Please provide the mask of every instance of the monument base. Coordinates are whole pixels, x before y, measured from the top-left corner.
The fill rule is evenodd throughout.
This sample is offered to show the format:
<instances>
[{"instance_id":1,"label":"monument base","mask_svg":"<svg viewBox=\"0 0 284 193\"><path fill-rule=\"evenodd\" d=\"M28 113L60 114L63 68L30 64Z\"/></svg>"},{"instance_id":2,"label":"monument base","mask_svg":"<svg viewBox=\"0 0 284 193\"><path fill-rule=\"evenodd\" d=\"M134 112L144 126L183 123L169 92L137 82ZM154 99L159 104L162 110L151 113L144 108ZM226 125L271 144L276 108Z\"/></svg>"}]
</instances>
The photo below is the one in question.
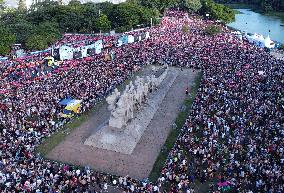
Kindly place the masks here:
<instances>
[{"instance_id":1,"label":"monument base","mask_svg":"<svg viewBox=\"0 0 284 193\"><path fill-rule=\"evenodd\" d=\"M123 128L119 129L112 127L108 126L107 122L102 125L99 131L90 136L83 144L86 145L104 149L113 151L125 154L132 154L132 153L144 132L148 126L166 95L177 77L178 74L171 70L169 70L165 78L157 89L153 92L148 95L148 100L142 106L141 110L135 113L135 117Z\"/></svg>"}]
</instances>

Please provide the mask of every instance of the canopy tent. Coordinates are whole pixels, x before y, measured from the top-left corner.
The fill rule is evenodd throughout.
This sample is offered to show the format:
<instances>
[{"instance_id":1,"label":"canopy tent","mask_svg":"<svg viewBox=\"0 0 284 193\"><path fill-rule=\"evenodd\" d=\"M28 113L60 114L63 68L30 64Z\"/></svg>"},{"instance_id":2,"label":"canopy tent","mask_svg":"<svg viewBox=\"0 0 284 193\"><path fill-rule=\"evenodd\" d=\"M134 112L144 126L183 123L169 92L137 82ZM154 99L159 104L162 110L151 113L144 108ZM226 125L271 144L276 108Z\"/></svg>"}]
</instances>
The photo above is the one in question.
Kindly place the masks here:
<instances>
[{"instance_id":1,"label":"canopy tent","mask_svg":"<svg viewBox=\"0 0 284 193\"><path fill-rule=\"evenodd\" d=\"M20 49L15 51L16 58L22 57L25 56L25 52L24 49Z\"/></svg>"},{"instance_id":2,"label":"canopy tent","mask_svg":"<svg viewBox=\"0 0 284 193\"><path fill-rule=\"evenodd\" d=\"M275 47L275 43L270 39L269 35L265 38L264 42L264 46L268 48L270 48L270 49Z\"/></svg>"},{"instance_id":3,"label":"canopy tent","mask_svg":"<svg viewBox=\"0 0 284 193\"><path fill-rule=\"evenodd\" d=\"M128 43L128 35L124 35L120 37L117 41L117 42L116 46L119 47L123 45L129 44Z\"/></svg>"},{"instance_id":4,"label":"canopy tent","mask_svg":"<svg viewBox=\"0 0 284 193\"><path fill-rule=\"evenodd\" d=\"M63 113L59 114L61 115L61 117L65 118L69 118L73 116L72 111L64 109Z\"/></svg>"},{"instance_id":5,"label":"canopy tent","mask_svg":"<svg viewBox=\"0 0 284 193\"><path fill-rule=\"evenodd\" d=\"M75 100L71 98L67 98L62 100L59 102L59 104L65 106L69 104L67 103L69 103L73 100Z\"/></svg>"},{"instance_id":6,"label":"canopy tent","mask_svg":"<svg viewBox=\"0 0 284 193\"><path fill-rule=\"evenodd\" d=\"M53 57L47 57L45 58L44 59L44 63L49 66L53 66L54 65L54 61L55 62Z\"/></svg>"},{"instance_id":7,"label":"canopy tent","mask_svg":"<svg viewBox=\"0 0 284 193\"><path fill-rule=\"evenodd\" d=\"M7 61L8 59L8 57L0 57L0 61Z\"/></svg>"},{"instance_id":8,"label":"canopy tent","mask_svg":"<svg viewBox=\"0 0 284 193\"><path fill-rule=\"evenodd\" d=\"M96 41L94 46L96 53L96 54L100 54L103 48L103 41L101 40L97 40L99 41Z\"/></svg>"},{"instance_id":9,"label":"canopy tent","mask_svg":"<svg viewBox=\"0 0 284 193\"><path fill-rule=\"evenodd\" d=\"M63 111L63 113L61 113L61 117L67 118L73 116L73 113L79 113L80 111L81 104L82 100L80 100L69 98L67 98L62 100L58 103L61 105L66 106Z\"/></svg>"},{"instance_id":10,"label":"canopy tent","mask_svg":"<svg viewBox=\"0 0 284 193\"><path fill-rule=\"evenodd\" d=\"M60 61L61 60L68 60L73 59L73 48L68 46L64 46L66 45L62 46L59 48Z\"/></svg>"},{"instance_id":11,"label":"canopy tent","mask_svg":"<svg viewBox=\"0 0 284 193\"><path fill-rule=\"evenodd\" d=\"M30 55L34 55L44 53L52 51L50 49L46 49L44 50L34 51L29 53Z\"/></svg>"},{"instance_id":12,"label":"canopy tent","mask_svg":"<svg viewBox=\"0 0 284 193\"><path fill-rule=\"evenodd\" d=\"M81 49L82 53L82 57L84 58L88 56L88 50L90 49L94 49L95 48L95 44L93 44L86 46L82 47L82 51Z\"/></svg>"},{"instance_id":13,"label":"canopy tent","mask_svg":"<svg viewBox=\"0 0 284 193\"><path fill-rule=\"evenodd\" d=\"M146 39L150 38L150 33L148 32L146 32Z\"/></svg>"},{"instance_id":14,"label":"canopy tent","mask_svg":"<svg viewBox=\"0 0 284 193\"><path fill-rule=\"evenodd\" d=\"M67 110L73 111L75 113L79 113L79 109L81 105L82 100L73 100L69 102L65 108Z\"/></svg>"},{"instance_id":15,"label":"canopy tent","mask_svg":"<svg viewBox=\"0 0 284 193\"><path fill-rule=\"evenodd\" d=\"M134 36L133 35L129 35L128 38L128 43L133 43L134 41Z\"/></svg>"},{"instance_id":16,"label":"canopy tent","mask_svg":"<svg viewBox=\"0 0 284 193\"><path fill-rule=\"evenodd\" d=\"M259 47L265 47L271 49L271 48L275 48L275 43L270 39L269 35L265 38L260 34L256 34L256 33L252 35L250 34L246 34L246 37L250 43L254 43L255 44Z\"/></svg>"}]
</instances>

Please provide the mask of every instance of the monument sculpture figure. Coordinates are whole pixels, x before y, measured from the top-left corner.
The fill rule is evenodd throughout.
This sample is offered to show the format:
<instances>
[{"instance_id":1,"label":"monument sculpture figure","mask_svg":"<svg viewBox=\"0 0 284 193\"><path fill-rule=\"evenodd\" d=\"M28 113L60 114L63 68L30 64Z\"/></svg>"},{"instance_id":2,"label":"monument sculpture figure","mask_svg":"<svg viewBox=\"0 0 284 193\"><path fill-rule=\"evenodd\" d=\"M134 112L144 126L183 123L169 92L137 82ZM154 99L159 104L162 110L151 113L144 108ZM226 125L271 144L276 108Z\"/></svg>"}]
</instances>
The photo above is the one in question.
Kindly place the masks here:
<instances>
[{"instance_id":1,"label":"monument sculpture figure","mask_svg":"<svg viewBox=\"0 0 284 193\"><path fill-rule=\"evenodd\" d=\"M107 103L109 104L108 109L112 112L109 120L109 126L114 128L118 128L120 129L127 125L128 121L134 118L134 109L139 110L142 104L142 103L146 101L150 90L152 91L159 86L166 76L168 71L167 67L159 77L155 77L155 75L148 76L141 78L138 75L133 85L132 80L126 87L122 95L116 88L110 96L106 98Z\"/></svg>"},{"instance_id":2,"label":"monument sculpture figure","mask_svg":"<svg viewBox=\"0 0 284 193\"><path fill-rule=\"evenodd\" d=\"M117 88L115 88L111 95L106 98L107 103L109 104L108 109L108 110L112 111L115 107L115 103L116 104L118 99L120 95L120 93Z\"/></svg>"}]
</instances>

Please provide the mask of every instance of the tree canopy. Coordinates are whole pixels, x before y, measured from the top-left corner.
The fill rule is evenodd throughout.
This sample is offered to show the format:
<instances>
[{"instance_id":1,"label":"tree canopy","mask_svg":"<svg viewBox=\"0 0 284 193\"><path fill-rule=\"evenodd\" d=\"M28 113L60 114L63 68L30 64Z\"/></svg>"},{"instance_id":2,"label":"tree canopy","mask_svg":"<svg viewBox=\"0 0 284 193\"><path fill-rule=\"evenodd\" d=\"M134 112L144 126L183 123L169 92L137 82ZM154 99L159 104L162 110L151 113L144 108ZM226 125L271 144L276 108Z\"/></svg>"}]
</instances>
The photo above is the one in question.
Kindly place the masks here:
<instances>
[{"instance_id":1,"label":"tree canopy","mask_svg":"<svg viewBox=\"0 0 284 193\"><path fill-rule=\"evenodd\" d=\"M252 5L259 8L265 12L274 11L284 11L284 1L282 0L217 0L218 2L227 4L238 3L243 3L247 4Z\"/></svg>"},{"instance_id":2,"label":"tree canopy","mask_svg":"<svg viewBox=\"0 0 284 193\"><path fill-rule=\"evenodd\" d=\"M96 23L95 23L97 28L101 31L104 32L108 32L111 28L111 23L108 18L107 15L103 14L98 18L97 19Z\"/></svg>"},{"instance_id":3,"label":"tree canopy","mask_svg":"<svg viewBox=\"0 0 284 193\"><path fill-rule=\"evenodd\" d=\"M218 4L216 3L212 0L202 0L202 7L200 11L203 15L208 15L209 18L217 20L221 20L222 22L227 23L234 21L235 17L235 12L231 9L222 4Z\"/></svg>"},{"instance_id":4,"label":"tree canopy","mask_svg":"<svg viewBox=\"0 0 284 193\"><path fill-rule=\"evenodd\" d=\"M0 11L4 9L4 0L0 0Z\"/></svg>"},{"instance_id":5,"label":"tree canopy","mask_svg":"<svg viewBox=\"0 0 284 193\"><path fill-rule=\"evenodd\" d=\"M158 19L166 8L179 8L186 11L204 14L209 13L212 19L219 19L225 22L231 21L234 16L232 11L226 7L216 3L212 0L128 0L124 3L117 4L113 4L109 2L100 3L96 4L91 2L83 3L77 0L71 0L68 5L63 5L61 1L44 0L34 4L27 11L23 0L20 0L18 9L5 10L1 15L1 10L3 6L3 0L0 0L0 11L1 17L0 24L6 28L0 30L6 31L1 37L5 35L8 39L14 41L6 41L5 46L1 44L1 53L7 53L8 50L7 43L12 42L20 43L26 48L32 50L43 49L55 42L64 33L92 33L107 32L113 29L118 32L122 32L130 30L134 28L150 26L152 20L154 24L158 23Z\"/></svg>"},{"instance_id":6,"label":"tree canopy","mask_svg":"<svg viewBox=\"0 0 284 193\"><path fill-rule=\"evenodd\" d=\"M127 1L137 3L142 6L150 8L159 10L161 13L167 8L179 8L186 11L191 12L199 13L205 16L205 14L209 14L210 18L213 19L217 19L222 21L225 23L230 22L234 20L235 14L233 10L221 4L217 4L212 0L129 0Z\"/></svg>"},{"instance_id":7,"label":"tree canopy","mask_svg":"<svg viewBox=\"0 0 284 193\"><path fill-rule=\"evenodd\" d=\"M8 53L9 53L10 49L10 45L14 43L15 43L16 39L15 35L11 33L10 29L2 25L0 25L0 55L4 55Z\"/></svg>"}]
</instances>

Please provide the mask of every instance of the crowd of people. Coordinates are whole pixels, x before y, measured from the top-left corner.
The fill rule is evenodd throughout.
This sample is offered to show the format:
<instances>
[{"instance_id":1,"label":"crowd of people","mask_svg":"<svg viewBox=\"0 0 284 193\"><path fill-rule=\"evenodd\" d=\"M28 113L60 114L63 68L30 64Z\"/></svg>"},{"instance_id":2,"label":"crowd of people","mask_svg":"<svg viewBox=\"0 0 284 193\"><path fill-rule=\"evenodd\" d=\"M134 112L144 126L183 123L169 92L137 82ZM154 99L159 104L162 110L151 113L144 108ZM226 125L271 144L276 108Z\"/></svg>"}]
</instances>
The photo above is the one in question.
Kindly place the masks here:
<instances>
[{"instance_id":1,"label":"crowd of people","mask_svg":"<svg viewBox=\"0 0 284 193\"><path fill-rule=\"evenodd\" d=\"M232 34L227 28L212 21L201 19L197 16L188 16L184 11L167 11L160 25L147 29L150 33L150 39L111 49L116 55L115 60L104 60L104 52L92 58L65 61L58 69L37 78L29 79L23 78L17 79L16 83L9 73L1 79L0 110L0 192L92 192L107 191L108 185L120 187L126 192L162 192L162 183L170 184L169 192L199 192L196 188L196 181L208 186L208 192L230 191L235 192L262 192L279 193L284 191L284 115L284 96L283 89L284 85L283 62L272 57L262 49L254 46ZM61 128L68 120L61 117L62 107L58 104L60 100L69 97L82 100L81 112L87 111L119 84L123 82L146 64L166 64L174 66L202 69L203 76L189 116L161 172L161 176L156 183L135 180L129 177L120 177L98 173L87 167L81 168L46 160L34 152L36 148L43 139ZM211 36L204 33L205 28L209 25L219 25L222 29L222 33ZM184 26L188 26L188 31L184 30Z\"/></svg>"}]
</instances>

